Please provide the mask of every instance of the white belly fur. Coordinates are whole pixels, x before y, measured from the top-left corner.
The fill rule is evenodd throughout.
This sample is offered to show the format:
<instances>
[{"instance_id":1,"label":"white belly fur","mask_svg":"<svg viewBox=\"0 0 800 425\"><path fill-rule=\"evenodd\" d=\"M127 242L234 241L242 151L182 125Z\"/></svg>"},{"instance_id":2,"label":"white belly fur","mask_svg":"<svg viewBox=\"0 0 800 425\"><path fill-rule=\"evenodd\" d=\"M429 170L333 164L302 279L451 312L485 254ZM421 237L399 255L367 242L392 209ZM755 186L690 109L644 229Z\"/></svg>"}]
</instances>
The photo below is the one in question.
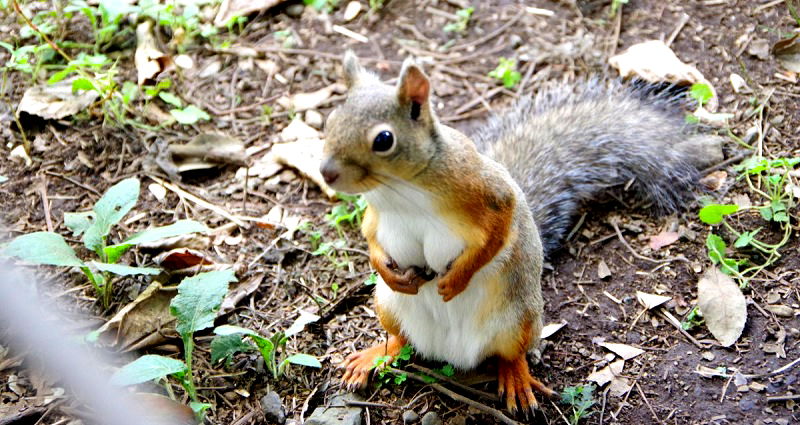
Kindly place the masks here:
<instances>
[{"instance_id":1,"label":"white belly fur","mask_svg":"<svg viewBox=\"0 0 800 425\"><path fill-rule=\"evenodd\" d=\"M466 290L445 304L438 293L436 279L425 283L416 295L407 295L394 292L380 278L376 290L376 301L398 321L404 336L408 338L418 353L427 358L445 361L459 368L467 369L475 367L489 354L490 345L495 336L506 330L509 323L515 323L511 309L491 312L488 320L477 315L486 299L486 285L483 281L494 274L495 265L490 263L476 273ZM366 193L367 200L378 214L378 226L377 239L384 249L401 267L416 266L428 266L440 273L445 271L449 263L461 253L464 247L464 242L437 217L429 194L417 188L412 187L396 188L390 190L383 188Z\"/></svg>"}]
</instances>

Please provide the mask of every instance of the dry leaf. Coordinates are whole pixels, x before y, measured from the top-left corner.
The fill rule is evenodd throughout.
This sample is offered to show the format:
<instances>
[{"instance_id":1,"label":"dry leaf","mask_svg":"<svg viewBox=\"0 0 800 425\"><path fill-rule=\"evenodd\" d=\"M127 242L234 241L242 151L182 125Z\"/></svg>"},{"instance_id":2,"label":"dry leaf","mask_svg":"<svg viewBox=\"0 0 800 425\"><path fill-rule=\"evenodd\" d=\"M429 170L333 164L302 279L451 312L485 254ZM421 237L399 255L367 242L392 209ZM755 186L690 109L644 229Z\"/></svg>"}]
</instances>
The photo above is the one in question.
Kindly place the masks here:
<instances>
[{"instance_id":1,"label":"dry leaf","mask_svg":"<svg viewBox=\"0 0 800 425\"><path fill-rule=\"evenodd\" d=\"M710 332L726 348L736 342L741 335L747 319L746 300L739 287L732 278L724 274L718 268L710 268L698 283L698 306L704 316L706 325Z\"/></svg>"},{"instance_id":2,"label":"dry leaf","mask_svg":"<svg viewBox=\"0 0 800 425\"><path fill-rule=\"evenodd\" d=\"M611 363L607 366L597 371L592 372L587 378L588 381L592 381L598 384L598 386L602 386L620 376L624 368L624 360L618 360L618 361Z\"/></svg>"},{"instance_id":3,"label":"dry leaf","mask_svg":"<svg viewBox=\"0 0 800 425\"><path fill-rule=\"evenodd\" d=\"M794 317L794 311L791 307L784 305L780 304L778 305L768 305L763 308L768 311L780 317Z\"/></svg>"},{"instance_id":4,"label":"dry leaf","mask_svg":"<svg viewBox=\"0 0 800 425\"><path fill-rule=\"evenodd\" d=\"M347 5L345 9L344 16L344 21L347 22L351 21L356 18L362 9L362 4L358 1L350 1Z\"/></svg>"},{"instance_id":5,"label":"dry leaf","mask_svg":"<svg viewBox=\"0 0 800 425\"><path fill-rule=\"evenodd\" d=\"M748 45L747 49L747 53L751 55L756 57L761 60L765 60L769 58L769 44L768 40L760 38L754 38Z\"/></svg>"},{"instance_id":6,"label":"dry leaf","mask_svg":"<svg viewBox=\"0 0 800 425\"><path fill-rule=\"evenodd\" d=\"M299 93L292 96L290 101L295 112L300 112L316 108L328 100L335 91L342 91L342 87L337 84L332 84L332 85L310 93Z\"/></svg>"},{"instance_id":7,"label":"dry leaf","mask_svg":"<svg viewBox=\"0 0 800 425\"><path fill-rule=\"evenodd\" d=\"M626 344L616 343L601 343L600 346L605 348L621 357L624 360L628 360L638 356L644 353L645 351L639 348L631 346Z\"/></svg>"},{"instance_id":8,"label":"dry leaf","mask_svg":"<svg viewBox=\"0 0 800 425\"><path fill-rule=\"evenodd\" d=\"M657 235L650 237L649 245L652 250L658 250L675 242L680 238L679 232L671 232L663 231Z\"/></svg>"},{"instance_id":9,"label":"dry leaf","mask_svg":"<svg viewBox=\"0 0 800 425\"><path fill-rule=\"evenodd\" d=\"M707 84L711 89L714 95L707 105L710 111L716 110L717 102L716 91L711 83L694 67L683 63L663 41L657 40L650 40L630 46L625 52L609 58L609 64L618 70L621 76L625 78L636 76L650 82L656 83L665 81L680 84L689 84L700 83Z\"/></svg>"},{"instance_id":10,"label":"dry leaf","mask_svg":"<svg viewBox=\"0 0 800 425\"><path fill-rule=\"evenodd\" d=\"M149 80L153 79L165 69L170 64L170 58L159 50L155 39L152 32L152 22L147 19L137 26L136 32L137 36L137 47L134 56L134 60L137 71L137 81L140 86Z\"/></svg>"},{"instance_id":11,"label":"dry leaf","mask_svg":"<svg viewBox=\"0 0 800 425\"><path fill-rule=\"evenodd\" d=\"M17 112L23 112L41 117L45 119L60 119L74 114L81 111L93 103L98 98L99 94L96 90L79 90L73 93L72 84L79 77L74 77L52 84L36 85L26 90L18 105Z\"/></svg>"},{"instance_id":12,"label":"dry leaf","mask_svg":"<svg viewBox=\"0 0 800 425\"><path fill-rule=\"evenodd\" d=\"M700 178L700 183L708 189L712 191L717 191L722 187L726 180L728 175L726 171L722 170L718 170L711 173L701 179Z\"/></svg>"},{"instance_id":13,"label":"dry leaf","mask_svg":"<svg viewBox=\"0 0 800 425\"><path fill-rule=\"evenodd\" d=\"M308 139L318 139L321 137L318 131L304 122L299 116L296 116L288 126L281 131L280 136L282 142L289 142Z\"/></svg>"},{"instance_id":14,"label":"dry leaf","mask_svg":"<svg viewBox=\"0 0 800 425\"><path fill-rule=\"evenodd\" d=\"M659 306L664 303L670 300L671 297L652 294L637 291L636 295L639 302L649 310Z\"/></svg>"},{"instance_id":15,"label":"dry leaf","mask_svg":"<svg viewBox=\"0 0 800 425\"><path fill-rule=\"evenodd\" d=\"M162 186L155 183L150 183L152 184L148 185L148 189L153 196L160 202L163 202L166 196L166 189Z\"/></svg>"},{"instance_id":16,"label":"dry leaf","mask_svg":"<svg viewBox=\"0 0 800 425\"><path fill-rule=\"evenodd\" d=\"M233 286L228 292L222 302L219 313L221 315L231 312L236 306L240 302L246 297L255 292L259 287L265 277L265 273L259 273L252 276L246 280L240 281Z\"/></svg>"},{"instance_id":17,"label":"dry leaf","mask_svg":"<svg viewBox=\"0 0 800 425\"><path fill-rule=\"evenodd\" d=\"M551 336L564 327L568 323L565 321L558 323L553 323L545 325L542 329L540 335L540 339L545 339Z\"/></svg>"},{"instance_id":18,"label":"dry leaf","mask_svg":"<svg viewBox=\"0 0 800 425\"><path fill-rule=\"evenodd\" d=\"M199 135L185 145L169 145L168 150L170 158L174 165L174 169L182 172L216 167L221 164L246 165L246 155L243 142L235 138L221 134L205 133Z\"/></svg>"},{"instance_id":19,"label":"dry leaf","mask_svg":"<svg viewBox=\"0 0 800 425\"><path fill-rule=\"evenodd\" d=\"M226 26L231 18L238 16L246 16L252 13L266 10L286 1L284 0L224 0L221 5L213 22L215 26L220 27Z\"/></svg>"},{"instance_id":20,"label":"dry leaf","mask_svg":"<svg viewBox=\"0 0 800 425\"><path fill-rule=\"evenodd\" d=\"M160 254L153 259L154 263L158 264L162 268L166 270L179 270L184 269L202 264L208 265L213 263L206 255L199 251L188 248L178 248Z\"/></svg>"},{"instance_id":21,"label":"dry leaf","mask_svg":"<svg viewBox=\"0 0 800 425\"><path fill-rule=\"evenodd\" d=\"M793 37L776 42L771 50L772 53L781 65L786 69L792 72L796 72L800 73L800 34L795 34Z\"/></svg>"},{"instance_id":22,"label":"dry leaf","mask_svg":"<svg viewBox=\"0 0 800 425\"><path fill-rule=\"evenodd\" d=\"M9 153L9 159L16 162L24 162L27 167L29 167L34 163L30 157L27 153L23 145L19 145L12 149Z\"/></svg>"},{"instance_id":23,"label":"dry leaf","mask_svg":"<svg viewBox=\"0 0 800 425\"><path fill-rule=\"evenodd\" d=\"M132 348L133 344L147 339L147 345L157 344L166 340L159 330L175 320L169 312L169 305L176 291L164 289L159 282L154 281L132 302L125 306L97 331L100 336L112 329L116 328L117 332L112 344L124 351ZM155 335L152 339L146 337Z\"/></svg>"},{"instance_id":24,"label":"dry leaf","mask_svg":"<svg viewBox=\"0 0 800 425\"><path fill-rule=\"evenodd\" d=\"M307 139L289 143L283 143L277 144L272 147L272 153L277 161L281 163L294 168L318 185L325 194L331 198L335 198L336 192L326 184L319 170L321 163L323 154L322 153L324 142L319 139Z\"/></svg>"},{"instance_id":25,"label":"dry leaf","mask_svg":"<svg viewBox=\"0 0 800 425\"><path fill-rule=\"evenodd\" d=\"M604 279L610 276L611 276L611 272L608 266L605 261L601 259L598 264L598 268L597 272L599 280L600 279Z\"/></svg>"}]
</instances>

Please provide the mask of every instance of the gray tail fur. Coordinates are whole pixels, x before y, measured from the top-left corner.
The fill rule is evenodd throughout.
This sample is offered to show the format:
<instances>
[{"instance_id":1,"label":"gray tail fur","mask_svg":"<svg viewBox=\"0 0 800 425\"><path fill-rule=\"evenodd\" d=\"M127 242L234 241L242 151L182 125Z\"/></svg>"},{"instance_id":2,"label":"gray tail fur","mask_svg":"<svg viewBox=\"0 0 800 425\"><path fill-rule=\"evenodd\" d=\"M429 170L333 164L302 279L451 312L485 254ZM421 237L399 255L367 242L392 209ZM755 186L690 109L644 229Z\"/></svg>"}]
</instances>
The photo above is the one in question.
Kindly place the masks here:
<instances>
[{"instance_id":1,"label":"gray tail fur","mask_svg":"<svg viewBox=\"0 0 800 425\"><path fill-rule=\"evenodd\" d=\"M632 188L638 198L651 201L659 212L671 212L679 209L691 198L698 179L698 167L718 159L721 154L704 154L700 143L709 143L708 138L696 137L696 127L687 124L681 111L682 97L669 90L656 93L645 85L629 86L616 82L606 84L593 80L571 85L561 85L539 92L535 97L522 99L505 113L492 118L473 135L476 144L491 157L505 166L523 189L539 230L546 257L558 248L573 222L574 217L582 203L594 199L607 188L633 181Z\"/></svg>"}]
</instances>

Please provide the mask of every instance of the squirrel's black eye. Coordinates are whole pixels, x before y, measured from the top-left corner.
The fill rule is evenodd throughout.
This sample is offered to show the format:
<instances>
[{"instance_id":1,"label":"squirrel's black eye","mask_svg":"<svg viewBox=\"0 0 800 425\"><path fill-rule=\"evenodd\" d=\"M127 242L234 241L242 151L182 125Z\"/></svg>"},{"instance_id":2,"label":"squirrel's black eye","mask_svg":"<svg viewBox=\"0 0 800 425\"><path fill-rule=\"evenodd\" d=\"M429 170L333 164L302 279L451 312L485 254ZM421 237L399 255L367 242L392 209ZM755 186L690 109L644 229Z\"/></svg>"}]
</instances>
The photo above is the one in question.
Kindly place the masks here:
<instances>
[{"instance_id":1,"label":"squirrel's black eye","mask_svg":"<svg viewBox=\"0 0 800 425\"><path fill-rule=\"evenodd\" d=\"M373 140L372 149L374 152L381 153L386 153L390 151L394 145L394 139L393 134L389 131L384 130L377 134Z\"/></svg>"}]
</instances>

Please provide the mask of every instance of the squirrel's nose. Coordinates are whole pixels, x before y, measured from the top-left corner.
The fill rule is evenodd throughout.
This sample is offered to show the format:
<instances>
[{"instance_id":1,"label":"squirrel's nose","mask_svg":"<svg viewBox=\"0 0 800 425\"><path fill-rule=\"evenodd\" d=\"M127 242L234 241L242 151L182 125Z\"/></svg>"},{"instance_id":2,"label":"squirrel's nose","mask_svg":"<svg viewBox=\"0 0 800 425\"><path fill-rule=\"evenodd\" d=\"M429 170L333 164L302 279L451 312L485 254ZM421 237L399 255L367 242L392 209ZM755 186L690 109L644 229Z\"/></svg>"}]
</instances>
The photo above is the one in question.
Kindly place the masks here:
<instances>
[{"instance_id":1,"label":"squirrel's nose","mask_svg":"<svg viewBox=\"0 0 800 425\"><path fill-rule=\"evenodd\" d=\"M320 171L324 179L327 184L331 184L335 182L339 178L340 174L338 167L336 163L332 158L328 158L321 164Z\"/></svg>"}]
</instances>

